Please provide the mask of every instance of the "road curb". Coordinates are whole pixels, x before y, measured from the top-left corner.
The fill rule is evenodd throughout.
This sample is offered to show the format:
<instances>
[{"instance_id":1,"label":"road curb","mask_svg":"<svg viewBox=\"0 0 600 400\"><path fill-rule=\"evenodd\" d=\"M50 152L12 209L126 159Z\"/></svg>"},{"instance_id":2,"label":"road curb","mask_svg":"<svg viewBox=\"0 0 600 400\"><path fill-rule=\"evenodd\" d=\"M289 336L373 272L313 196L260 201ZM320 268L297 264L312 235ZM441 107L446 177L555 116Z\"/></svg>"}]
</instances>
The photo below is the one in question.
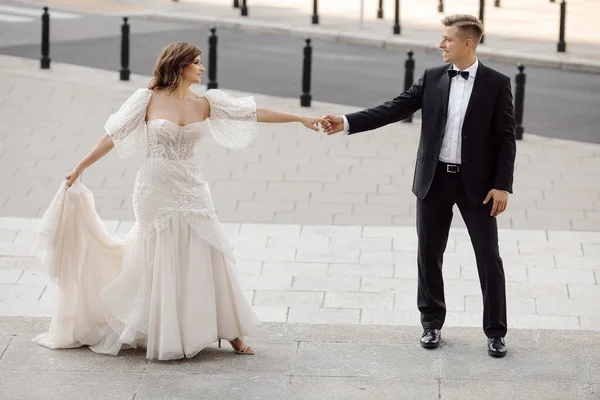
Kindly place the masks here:
<instances>
[{"instance_id":1,"label":"road curb","mask_svg":"<svg viewBox=\"0 0 600 400\"><path fill-rule=\"evenodd\" d=\"M363 32L359 33L351 33L316 27L296 27L279 24L273 24L252 20L243 20L230 18L208 17L176 13L141 12L130 16L147 19L174 22L191 22L205 26L232 29L244 32L253 32L292 36L304 38L308 36L330 42L358 45L381 48L396 51L419 50L429 52L439 52L439 48L427 41L411 40L393 36L383 37ZM565 56L514 52L485 47L481 47L478 51L479 58L485 61L495 61L521 63L527 66L532 66L576 72L600 74L600 61L583 58Z\"/></svg>"}]
</instances>

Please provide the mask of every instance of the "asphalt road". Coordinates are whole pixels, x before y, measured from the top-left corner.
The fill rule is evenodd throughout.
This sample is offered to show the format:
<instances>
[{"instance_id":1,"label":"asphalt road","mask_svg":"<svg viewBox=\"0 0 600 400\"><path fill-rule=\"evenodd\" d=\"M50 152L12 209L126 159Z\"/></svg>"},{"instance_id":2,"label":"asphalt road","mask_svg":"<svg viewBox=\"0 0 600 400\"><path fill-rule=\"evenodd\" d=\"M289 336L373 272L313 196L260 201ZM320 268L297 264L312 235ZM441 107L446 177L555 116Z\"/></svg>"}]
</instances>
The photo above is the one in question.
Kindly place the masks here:
<instances>
[{"instance_id":1,"label":"asphalt road","mask_svg":"<svg viewBox=\"0 0 600 400\"><path fill-rule=\"evenodd\" d=\"M312 95L315 100L365 107L371 106L396 96L403 88L406 53L353 45L343 45L313 39ZM524 121L525 131L545 136L600 143L600 76L532 67L526 69L527 76ZM219 87L286 97L299 97L301 90L303 39L275 35L219 30L218 80ZM117 71L120 69L120 43L119 28L120 20L113 18L112 25L107 28L106 17L86 16L80 20L60 21L58 34L54 30L51 51L51 60ZM163 46L174 41L190 41L203 48L204 64L208 65L208 28L198 28L183 24L168 24L132 19L131 24L131 70L136 73L151 75L156 57ZM39 24L31 24L28 30L22 26L3 24L0 34L0 53L38 59L40 55ZM425 68L442 63L438 53L415 52L417 78ZM512 77L514 90L515 65L491 62L487 65ZM19 37L17 45L11 38L11 29L18 29L28 33ZM69 22L72 26L78 29L69 29Z\"/></svg>"}]
</instances>

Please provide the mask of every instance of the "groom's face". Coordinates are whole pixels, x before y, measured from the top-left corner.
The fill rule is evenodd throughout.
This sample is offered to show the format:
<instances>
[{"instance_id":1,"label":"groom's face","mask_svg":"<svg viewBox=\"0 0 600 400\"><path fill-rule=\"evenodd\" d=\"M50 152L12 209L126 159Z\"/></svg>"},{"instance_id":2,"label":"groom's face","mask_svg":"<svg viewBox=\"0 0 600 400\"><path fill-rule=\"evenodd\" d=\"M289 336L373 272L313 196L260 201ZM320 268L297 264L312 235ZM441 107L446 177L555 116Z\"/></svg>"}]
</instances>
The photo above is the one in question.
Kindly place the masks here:
<instances>
[{"instance_id":1,"label":"groom's face","mask_svg":"<svg viewBox=\"0 0 600 400\"><path fill-rule=\"evenodd\" d=\"M450 26L452 27L445 27L442 35L442 39L439 46L442 51L442 55L444 62L451 63L455 62L465 56L467 49L467 43L460 33L458 27Z\"/></svg>"}]
</instances>

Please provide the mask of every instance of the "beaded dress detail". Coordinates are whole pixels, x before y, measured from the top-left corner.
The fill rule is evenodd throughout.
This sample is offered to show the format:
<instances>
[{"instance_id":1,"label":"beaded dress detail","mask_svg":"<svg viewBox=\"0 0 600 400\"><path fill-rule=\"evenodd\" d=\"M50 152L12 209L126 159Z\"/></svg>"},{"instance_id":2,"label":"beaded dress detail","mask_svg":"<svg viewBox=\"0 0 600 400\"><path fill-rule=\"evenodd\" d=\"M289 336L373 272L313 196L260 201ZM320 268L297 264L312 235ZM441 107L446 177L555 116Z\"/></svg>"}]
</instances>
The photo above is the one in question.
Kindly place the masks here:
<instances>
[{"instance_id":1,"label":"beaded dress detail","mask_svg":"<svg viewBox=\"0 0 600 400\"><path fill-rule=\"evenodd\" d=\"M58 285L58 298L49 331L35 338L34 342L50 348L67 348L88 345L94 352L117 355L122 348L144 346L149 359L167 360L193 356L215 340L241 338L251 333L259 322L236 276L236 258L231 245L216 216L209 188L194 157L194 150L204 133L209 132L220 145L234 150L248 147L256 135L256 107L253 97L234 98L219 90L208 90L205 94L211 109L208 120L182 126L165 119L146 120L146 109L152 94L149 89L138 89L105 124L105 130L111 137L120 156L124 158L142 151L147 152L137 175L133 192L135 224L123 240L110 235L95 210L93 193L79 181L67 189L64 181L39 225L35 247L43 259L51 278Z\"/></svg>"}]
</instances>

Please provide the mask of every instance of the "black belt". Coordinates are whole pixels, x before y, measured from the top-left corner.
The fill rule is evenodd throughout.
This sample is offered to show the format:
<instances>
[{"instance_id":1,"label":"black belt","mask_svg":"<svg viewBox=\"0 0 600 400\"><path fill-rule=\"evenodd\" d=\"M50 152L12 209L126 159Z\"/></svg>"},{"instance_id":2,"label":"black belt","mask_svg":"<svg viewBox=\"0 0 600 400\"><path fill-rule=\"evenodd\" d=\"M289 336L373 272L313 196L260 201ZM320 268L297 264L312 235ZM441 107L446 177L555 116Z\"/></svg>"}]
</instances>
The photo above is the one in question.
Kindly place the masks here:
<instances>
[{"instance_id":1,"label":"black belt","mask_svg":"<svg viewBox=\"0 0 600 400\"><path fill-rule=\"evenodd\" d=\"M451 164L443 162L439 162L440 166L444 172L455 174L460 173L461 166L458 164Z\"/></svg>"}]
</instances>

